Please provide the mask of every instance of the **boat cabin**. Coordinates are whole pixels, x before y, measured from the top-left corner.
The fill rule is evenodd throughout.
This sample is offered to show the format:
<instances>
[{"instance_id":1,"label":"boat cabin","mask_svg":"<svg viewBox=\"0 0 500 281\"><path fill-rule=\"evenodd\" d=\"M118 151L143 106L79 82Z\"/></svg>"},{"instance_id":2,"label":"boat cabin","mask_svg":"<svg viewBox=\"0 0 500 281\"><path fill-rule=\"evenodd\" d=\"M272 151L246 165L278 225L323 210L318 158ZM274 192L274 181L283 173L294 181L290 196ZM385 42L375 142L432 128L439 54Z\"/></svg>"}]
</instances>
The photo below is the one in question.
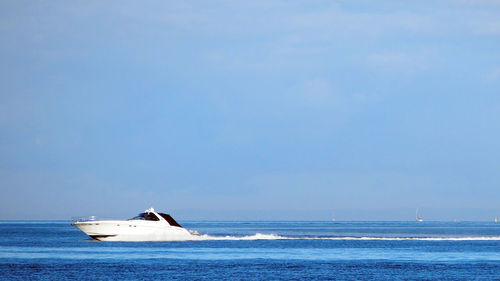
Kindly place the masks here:
<instances>
[{"instance_id":1,"label":"boat cabin","mask_svg":"<svg viewBox=\"0 0 500 281\"><path fill-rule=\"evenodd\" d=\"M157 215L161 216L165 221L167 221L170 226L181 227L183 227L178 223L168 214L151 212L143 212L145 213L141 213L135 217L134 217L128 220L140 220L155 221L159 221L160 219Z\"/></svg>"}]
</instances>

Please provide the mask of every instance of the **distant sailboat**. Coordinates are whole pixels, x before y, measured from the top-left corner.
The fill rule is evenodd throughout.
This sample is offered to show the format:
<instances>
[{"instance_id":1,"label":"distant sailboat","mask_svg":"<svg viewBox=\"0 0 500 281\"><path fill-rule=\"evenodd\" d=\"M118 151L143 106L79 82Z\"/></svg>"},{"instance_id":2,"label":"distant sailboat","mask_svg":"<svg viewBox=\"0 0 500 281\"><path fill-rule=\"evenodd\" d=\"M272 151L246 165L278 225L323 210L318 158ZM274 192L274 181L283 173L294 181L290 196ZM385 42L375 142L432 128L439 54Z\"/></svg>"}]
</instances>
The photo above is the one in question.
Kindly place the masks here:
<instances>
[{"instance_id":1,"label":"distant sailboat","mask_svg":"<svg viewBox=\"0 0 500 281\"><path fill-rule=\"evenodd\" d=\"M419 218L418 211L418 207L416 210L416 221L419 222L423 222L423 220L420 216Z\"/></svg>"}]
</instances>

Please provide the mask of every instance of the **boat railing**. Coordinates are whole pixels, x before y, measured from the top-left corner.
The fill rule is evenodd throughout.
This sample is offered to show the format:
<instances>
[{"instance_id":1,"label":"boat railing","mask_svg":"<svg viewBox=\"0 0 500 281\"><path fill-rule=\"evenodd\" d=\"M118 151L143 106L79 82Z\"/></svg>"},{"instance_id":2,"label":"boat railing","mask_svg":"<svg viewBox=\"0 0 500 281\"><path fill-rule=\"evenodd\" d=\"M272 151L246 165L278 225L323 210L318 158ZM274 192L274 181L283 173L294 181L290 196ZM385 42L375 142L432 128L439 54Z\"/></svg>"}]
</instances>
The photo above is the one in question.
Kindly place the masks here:
<instances>
[{"instance_id":1,"label":"boat railing","mask_svg":"<svg viewBox=\"0 0 500 281\"><path fill-rule=\"evenodd\" d=\"M91 216L87 217L72 217L71 220L72 223L81 222L85 222L98 220L96 216Z\"/></svg>"}]
</instances>

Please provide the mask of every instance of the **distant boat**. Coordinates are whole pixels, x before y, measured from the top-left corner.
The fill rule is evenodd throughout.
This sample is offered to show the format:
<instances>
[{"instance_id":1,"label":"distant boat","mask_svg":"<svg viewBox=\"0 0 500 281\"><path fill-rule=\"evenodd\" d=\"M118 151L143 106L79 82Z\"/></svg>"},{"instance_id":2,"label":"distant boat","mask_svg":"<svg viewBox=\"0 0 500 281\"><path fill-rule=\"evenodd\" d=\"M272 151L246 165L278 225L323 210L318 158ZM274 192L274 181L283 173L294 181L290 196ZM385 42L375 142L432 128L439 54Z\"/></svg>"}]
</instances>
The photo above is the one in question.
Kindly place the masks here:
<instances>
[{"instance_id":1,"label":"distant boat","mask_svg":"<svg viewBox=\"0 0 500 281\"><path fill-rule=\"evenodd\" d=\"M418 211L418 207L416 210L416 221L419 222L423 222L423 220L420 216L419 218Z\"/></svg>"},{"instance_id":2,"label":"distant boat","mask_svg":"<svg viewBox=\"0 0 500 281\"><path fill-rule=\"evenodd\" d=\"M497 223L498 223L498 218L494 218L494 222Z\"/></svg>"}]
</instances>

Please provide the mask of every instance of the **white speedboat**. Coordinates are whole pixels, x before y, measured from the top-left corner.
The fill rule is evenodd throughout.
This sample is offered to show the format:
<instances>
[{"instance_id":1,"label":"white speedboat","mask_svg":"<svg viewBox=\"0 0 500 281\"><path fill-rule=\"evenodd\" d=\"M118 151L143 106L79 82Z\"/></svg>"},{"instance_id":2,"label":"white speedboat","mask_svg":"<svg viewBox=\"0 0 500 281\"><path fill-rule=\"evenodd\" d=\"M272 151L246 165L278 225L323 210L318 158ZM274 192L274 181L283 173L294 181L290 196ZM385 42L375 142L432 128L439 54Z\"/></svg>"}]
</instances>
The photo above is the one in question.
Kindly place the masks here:
<instances>
[{"instance_id":1,"label":"white speedboat","mask_svg":"<svg viewBox=\"0 0 500 281\"><path fill-rule=\"evenodd\" d=\"M196 239L199 234L195 231L190 231L184 228L173 219L170 215L156 212L153 208L151 208L128 220L95 220L94 216L89 219L77 220L71 223L93 239L101 241L171 241L192 240Z\"/></svg>"}]
</instances>

